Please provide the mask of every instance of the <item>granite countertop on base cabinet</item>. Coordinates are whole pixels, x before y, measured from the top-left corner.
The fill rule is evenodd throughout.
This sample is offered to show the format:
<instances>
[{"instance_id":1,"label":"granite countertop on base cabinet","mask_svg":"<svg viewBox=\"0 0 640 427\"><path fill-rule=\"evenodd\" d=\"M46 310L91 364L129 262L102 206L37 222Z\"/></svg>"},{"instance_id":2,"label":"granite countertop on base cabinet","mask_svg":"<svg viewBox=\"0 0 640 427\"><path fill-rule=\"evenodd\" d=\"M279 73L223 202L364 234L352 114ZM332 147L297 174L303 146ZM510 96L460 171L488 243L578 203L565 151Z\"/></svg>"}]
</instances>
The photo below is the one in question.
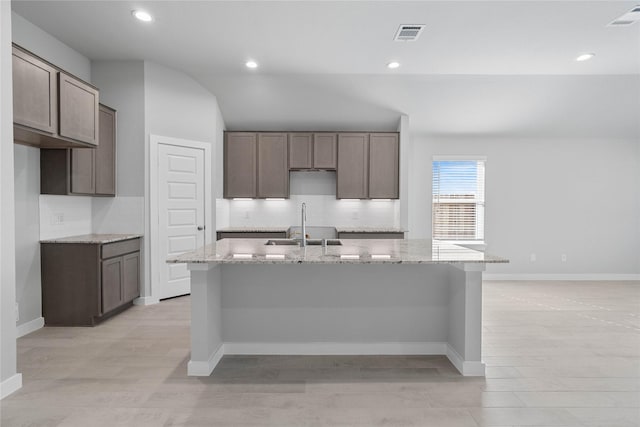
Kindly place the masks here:
<instances>
[{"instance_id":1,"label":"granite countertop on base cabinet","mask_svg":"<svg viewBox=\"0 0 640 427\"><path fill-rule=\"evenodd\" d=\"M141 234L86 234L84 235L80 235L47 239L41 240L40 243L65 243L88 244L104 244L139 238L144 236Z\"/></svg>"}]
</instances>

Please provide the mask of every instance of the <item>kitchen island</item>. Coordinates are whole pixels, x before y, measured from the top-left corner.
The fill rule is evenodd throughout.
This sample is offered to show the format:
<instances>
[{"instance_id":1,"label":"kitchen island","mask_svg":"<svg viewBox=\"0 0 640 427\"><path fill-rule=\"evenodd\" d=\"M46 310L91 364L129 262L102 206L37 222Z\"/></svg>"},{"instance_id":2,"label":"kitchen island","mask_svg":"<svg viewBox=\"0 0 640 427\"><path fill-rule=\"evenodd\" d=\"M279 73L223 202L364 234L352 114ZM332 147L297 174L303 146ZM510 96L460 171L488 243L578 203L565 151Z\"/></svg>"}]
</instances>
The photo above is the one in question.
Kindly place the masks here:
<instances>
[{"instance_id":1,"label":"kitchen island","mask_svg":"<svg viewBox=\"0 0 640 427\"><path fill-rule=\"evenodd\" d=\"M191 274L191 359L188 364L188 375L208 377L224 354L340 355L349 354L390 354L445 355L463 375L484 376L484 366L481 359L482 272L487 263L506 263L505 259L459 246L430 240L342 240L342 245L267 245L266 239L223 239L198 250L169 259L170 263L187 263Z\"/></svg>"}]
</instances>

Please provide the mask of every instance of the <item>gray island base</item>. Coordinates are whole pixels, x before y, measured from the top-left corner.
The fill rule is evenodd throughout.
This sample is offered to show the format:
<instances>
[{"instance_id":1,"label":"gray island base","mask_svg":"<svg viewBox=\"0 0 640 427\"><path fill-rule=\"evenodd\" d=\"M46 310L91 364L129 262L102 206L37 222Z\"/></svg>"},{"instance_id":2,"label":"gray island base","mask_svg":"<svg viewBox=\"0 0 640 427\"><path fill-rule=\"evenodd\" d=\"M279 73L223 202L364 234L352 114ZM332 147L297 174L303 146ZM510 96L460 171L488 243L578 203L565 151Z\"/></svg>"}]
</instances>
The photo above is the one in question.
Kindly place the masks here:
<instances>
[{"instance_id":1,"label":"gray island base","mask_svg":"<svg viewBox=\"0 0 640 427\"><path fill-rule=\"evenodd\" d=\"M343 246L267 246L264 239L224 239L197 251L172 258L167 262L187 262L191 275L191 358L188 364L188 376L209 376L223 355L445 355L464 376L484 376L484 364L481 359L482 273L487 263L503 263L507 260L463 247L429 240L342 240Z\"/></svg>"}]
</instances>

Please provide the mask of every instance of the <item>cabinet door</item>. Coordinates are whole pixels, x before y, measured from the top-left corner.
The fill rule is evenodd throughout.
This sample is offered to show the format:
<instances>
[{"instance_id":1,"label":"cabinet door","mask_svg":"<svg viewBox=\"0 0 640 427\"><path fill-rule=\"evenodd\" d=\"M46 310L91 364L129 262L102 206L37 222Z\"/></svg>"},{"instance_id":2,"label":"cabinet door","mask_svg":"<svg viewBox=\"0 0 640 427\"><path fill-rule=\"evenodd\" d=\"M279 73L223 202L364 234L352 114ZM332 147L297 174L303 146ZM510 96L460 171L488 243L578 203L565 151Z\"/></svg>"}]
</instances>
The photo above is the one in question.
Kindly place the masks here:
<instances>
[{"instance_id":1,"label":"cabinet door","mask_svg":"<svg viewBox=\"0 0 640 427\"><path fill-rule=\"evenodd\" d=\"M317 169L336 169L337 165L337 134L329 133L316 133L314 136L314 146L313 167Z\"/></svg>"},{"instance_id":2,"label":"cabinet door","mask_svg":"<svg viewBox=\"0 0 640 427\"><path fill-rule=\"evenodd\" d=\"M87 148L82 149L71 149L70 152L71 160L70 175L70 192L73 194L95 194L95 149Z\"/></svg>"},{"instance_id":3,"label":"cabinet door","mask_svg":"<svg viewBox=\"0 0 640 427\"><path fill-rule=\"evenodd\" d=\"M289 136L289 169L309 169L313 167L313 135L309 133L291 133Z\"/></svg>"},{"instance_id":4,"label":"cabinet door","mask_svg":"<svg viewBox=\"0 0 640 427\"><path fill-rule=\"evenodd\" d=\"M12 60L13 70L13 119L14 123L52 134L57 133L57 70L46 63L14 47Z\"/></svg>"},{"instance_id":5,"label":"cabinet door","mask_svg":"<svg viewBox=\"0 0 640 427\"><path fill-rule=\"evenodd\" d=\"M263 133L258 135L258 197L263 198L289 198L289 193L288 149L287 134L281 133Z\"/></svg>"},{"instance_id":6,"label":"cabinet door","mask_svg":"<svg viewBox=\"0 0 640 427\"><path fill-rule=\"evenodd\" d=\"M100 105L99 112L99 143L98 147L94 149L95 153L95 193L101 195L106 195L115 196L116 190L116 111L103 105Z\"/></svg>"},{"instance_id":7,"label":"cabinet door","mask_svg":"<svg viewBox=\"0 0 640 427\"><path fill-rule=\"evenodd\" d=\"M60 136L95 145L98 145L98 110L99 99L98 90L81 81L70 76L60 71L59 76L59 132Z\"/></svg>"},{"instance_id":8,"label":"cabinet door","mask_svg":"<svg viewBox=\"0 0 640 427\"><path fill-rule=\"evenodd\" d=\"M123 294L124 292L123 302L127 303L133 300L139 296L139 289L140 253L136 252L123 256Z\"/></svg>"},{"instance_id":9,"label":"cabinet door","mask_svg":"<svg viewBox=\"0 0 640 427\"><path fill-rule=\"evenodd\" d=\"M257 134L253 133L226 133L224 147L224 198L245 197L253 198L257 196L256 175L257 157Z\"/></svg>"},{"instance_id":10,"label":"cabinet door","mask_svg":"<svg viewBox=\"0 0 640 427\"><path fill-rule=\"evenodd\" d=\"M399 143L398 134L392 133L370 133L369 150L369 198L386 198L395 199L399 197Z\"/></svg>"},{"instance_id":11,"label":"cabinet door","mask_svg":"<svg viewBox=\"0 0 640 427\"><path fill-rule=\"evenodd\" d=\"M337 198L357 198L359 199L368 197L368 156L369 134L364 134L350 133L348 134L338 134L338 157L337 180Z\"/></svg>"},{"instance_id":12,"label":"cabinet door","mask_svg":"<svg viewBox=\"0 0 640 427\"><path fill-rule=\"evenodd\" d=\"M118 257L102 261L102 276L101 274L102 284L101 294L102 298L102 314L106 313L120 306L123 302L123 257Z\"/></svg>"}]
</instances>

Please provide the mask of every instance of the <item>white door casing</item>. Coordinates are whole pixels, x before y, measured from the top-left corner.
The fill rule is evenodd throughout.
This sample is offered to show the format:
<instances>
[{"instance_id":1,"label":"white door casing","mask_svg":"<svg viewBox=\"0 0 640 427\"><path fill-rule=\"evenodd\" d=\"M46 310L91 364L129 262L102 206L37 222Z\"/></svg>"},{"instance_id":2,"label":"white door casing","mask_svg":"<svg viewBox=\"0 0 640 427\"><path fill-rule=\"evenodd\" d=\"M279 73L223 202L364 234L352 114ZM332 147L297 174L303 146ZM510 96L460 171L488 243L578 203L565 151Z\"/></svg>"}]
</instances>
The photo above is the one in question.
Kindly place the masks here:
<instances>
[{"instance_id":1,"label":"white door casing","mask_svg":"<svg viewBox=\"0 0 640 427\"><path fill-rule=\"evenodd\" d=\"M151 291L153 299L163 299L190 293L190 276L185 264L166 264L166 258L199 248L210 242L212 234L211 207L211 148L210 144L151 135L150 180L151 184L150 211Z\"/></svg>"}]
</instances>

